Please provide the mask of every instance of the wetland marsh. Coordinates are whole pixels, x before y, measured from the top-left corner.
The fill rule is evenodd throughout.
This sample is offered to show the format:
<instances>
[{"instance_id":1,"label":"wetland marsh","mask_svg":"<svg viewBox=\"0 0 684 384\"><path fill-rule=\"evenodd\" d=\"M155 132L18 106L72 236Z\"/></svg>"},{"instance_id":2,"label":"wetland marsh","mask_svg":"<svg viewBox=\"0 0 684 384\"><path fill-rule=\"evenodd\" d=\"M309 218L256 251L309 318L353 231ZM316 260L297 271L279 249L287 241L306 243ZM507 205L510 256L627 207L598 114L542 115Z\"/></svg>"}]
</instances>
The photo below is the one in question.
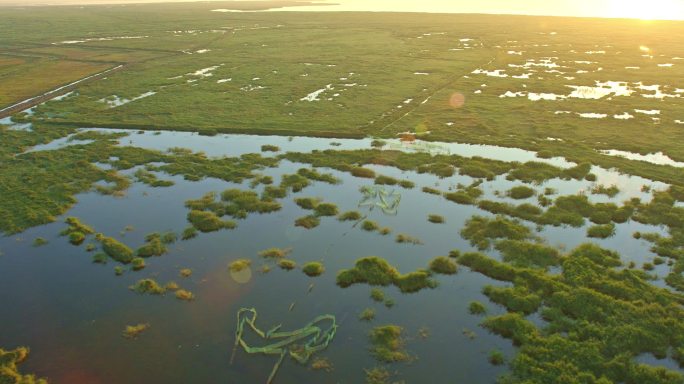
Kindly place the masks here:
<instances>
[{"instance_id":1,"label":"wetland marsh","mask_svg":"<svg viewBox=\"0 0 684 384\"><path fill-rule=\"evenodd\" d=\"M684 132L678 122L684 119L682 23L483 15L245 13L215 12L215 3L103 7L36 8L30 17L19 7L0 14L0 84L20 82L25 59L31 62L25 73L54 70L42 63L51 57L125 67L0 122L0 382L99 383L259 383L413 383L422 381L484 383L683 383L684 377ZM85 76L78 65L71 74L22 93L0 91L0 109ZM56 26L49 34L34 26L49 18Z\"/></svg>"}]
</instances>

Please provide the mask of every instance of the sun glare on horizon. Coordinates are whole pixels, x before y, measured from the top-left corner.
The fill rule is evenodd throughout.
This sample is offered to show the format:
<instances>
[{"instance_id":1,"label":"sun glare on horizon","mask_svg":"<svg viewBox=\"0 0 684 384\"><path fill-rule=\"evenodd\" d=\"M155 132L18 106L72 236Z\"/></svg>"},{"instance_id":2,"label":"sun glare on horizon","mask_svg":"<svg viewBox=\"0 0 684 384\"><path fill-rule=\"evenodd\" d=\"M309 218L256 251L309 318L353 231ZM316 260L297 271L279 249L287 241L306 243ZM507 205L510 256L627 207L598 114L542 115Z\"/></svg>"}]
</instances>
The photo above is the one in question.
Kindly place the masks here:
<instances>
[{"instance_id":1,"label":"sun glare on horizon","mask_svg":"<svg viewBox=\"0 0 684 384\"><path fill-rule=\"evenodd\" d=\"M633 18L645 20L672 19L681 19L684 15L684 1L678 0L652 0L648 1L638 0L610 0L607 17L626 18Z\"/></svg>"}]
</instances>

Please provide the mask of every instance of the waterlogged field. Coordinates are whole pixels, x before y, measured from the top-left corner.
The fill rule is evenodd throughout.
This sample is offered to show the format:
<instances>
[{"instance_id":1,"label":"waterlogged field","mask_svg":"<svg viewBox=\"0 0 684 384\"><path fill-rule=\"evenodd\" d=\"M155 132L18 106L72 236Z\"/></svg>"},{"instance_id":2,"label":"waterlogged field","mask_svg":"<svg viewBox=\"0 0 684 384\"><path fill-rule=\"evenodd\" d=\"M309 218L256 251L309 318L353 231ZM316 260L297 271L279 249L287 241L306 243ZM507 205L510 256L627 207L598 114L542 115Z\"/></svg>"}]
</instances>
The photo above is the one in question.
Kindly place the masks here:
<instances>
[{"instance_id":1,"label":"waterlogged field","mask_svg":"<svg viewBox=\"0 0 684 384\"><path fill-rule=\"evenodd\" d=\"M160 383L213 382L334 383L462 382L475 383L684 383L684 155L682 148L681 24L492 16L227 12L223 4L38 8L30 14L8 7L0 19L0 66L0 76L24 76L33 55L125 67L0 122L0 360L0 382L17 383L43 378L52 383ZM48 34L36 24L49 19L54 28Z\"/></svg>"}]
</instances>

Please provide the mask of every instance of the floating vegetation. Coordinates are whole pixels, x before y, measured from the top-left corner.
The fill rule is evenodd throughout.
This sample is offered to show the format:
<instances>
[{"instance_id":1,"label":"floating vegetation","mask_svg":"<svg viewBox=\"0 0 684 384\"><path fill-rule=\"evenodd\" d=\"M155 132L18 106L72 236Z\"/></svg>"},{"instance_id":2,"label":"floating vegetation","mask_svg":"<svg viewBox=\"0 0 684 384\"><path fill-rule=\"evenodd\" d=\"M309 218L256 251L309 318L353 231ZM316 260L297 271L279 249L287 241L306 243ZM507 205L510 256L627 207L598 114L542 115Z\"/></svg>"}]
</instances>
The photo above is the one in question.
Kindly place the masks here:
<instances>
[{"instance_id":1,"label":"floating vegetation","mask_svg":"<svg viewBox=\"0 0 684 384\"><path fill-rule=\"evenodd\" d=\"M348 211L339 215L338 218L339 221L357 221L361 219L363 217L361 213L357 211Z\"/></svg>"},{"instance_id":2,"label":"floating vegetation","mask_svg":"<svg viewBox=\"0 0 684 384\"><path fill-rule=\"evenodd\" d=\"M432 279L430 271L420 270L405 274L401 274L385 260L375 256L358 259L354 268L347 270L342 270L338 272L336 279L337 285L343 288L349 287L354 284L365 283L374 286L383 286L394 285L398 287L402 293L414 293L426 288L436 288L437 282Z\"/></svg>"},{"instance_id":3,"label":"floating vegetation","mask_svg":"<svg viewBox=\"0 0 684 384\"><path fill-rule=\"evenodd\" d=\"M178 240L178 236L175 232L171 231L167 231L169 232L166 232L161 235L161 239L162 243L166 244L170 244L174 243Z\"/></svg>"},{"instance_id":4,"label":"floating vegetation","mask_svg":"<svg viewBox=\"0 0 684 384\"><path fill-rule=\"evenodd\" d=\"M229 266L229 270L232 272L239 272L249 268L251 265L251 260L247 259L239 259L231 262Z\"/></svg>"},{"instance_id":5,"label":"floating vegetation","mask_svg":"<svg viewBox=\"0 0 684 384\"><path fill-rule=\"evenodd\" d=\"M421 240L417 238L407 234L398 234L394 240L398 243L402 243L417 245L421 245L423 244Z\"/></svg>"},{"instance_id":6,"label":"floating vegetation","mask_svg":"<svg viewBox=\"0 0 684 384\"><path fill-rule=\"evenodd\" d=\"M435 258L429 263L429 267L431 271L439 274L452 275L457 273L458 269L457 264L449 258L444 256L440 256Z\"/></svg>"},{"instance_id":7,"label":"floating vegetation","mask_svg":"<svg viewBox=\"0 0 684 384\"><path fill-rule=\"evenodd\" d=\"M532 197L536 194L536 191L532 188L523 185L514 187L507 191L506 195L514 199L526 199Z\"/></svg>"},{"instance_id":8,"label":"floating vegetation","mask_svg":"<svg viewBox=\"0 0 684 384\"><path fill-rule=\"evenodd\" d=\"M68 234L69 238L69 242L74 245L79 245L83 243L85 241L86 237L83 233L79 232L72 232Z\"/></svg>"},{"instance_id":9,"label":"floating vegetation","mask_svg":"<svg viewBox=\"0 0 684 384\"><path fill-rule=\"evenodd\" d=\"M359 320L364 321L369 321L367 322L374 320L376 314L374 309L372 308L366 308L361 312L359 316Z\"/></svg>"},{"instance_id":10,"label":"floating vegetation","mask_svg":"<svg viewBox=\"0 0 684 384\"><path fill-rule=\"evenodd\" d=\"M143 169L138 169L134 174L137 181L148 185L151 187L169 187L175 184L173 181L167 180L159 180L155 174L151 172L147 171Z\"/></svg>"},{"instance_id":11,"label":"floating vegetation","mask_svg":"<svg viewBox=\"0 0 684 384\"><path fill-rule=\"evenodd\" d=\"M254 308L241 308L237 314L237 326L235 334L236 339L231 364L234 358L235 351L239 345L247 354L279 355L279 359L274 366L267 380L267 384L271 384L285 356L288 355L301 364L306 364L314 354L326 349L335 336L338 327L334 315L322 315L317 317L311 322L296 331L281 332L279 324L265 333L256 326L257 312ZM242 338L246 326L264 340L275 340L273 344L260 347L252 347ZM328 328L321 328L319 324L329 323Z\"/></svg>"},{"instance_id":12,"label":"floating vegetation","mask_svg":"<svg viewBox=\"0 0 684 384\"><path fill-rule=\"evenodd\" d=\"M323 174L314 169L302 168L297 171L297 174L311 180L323 182L334 185L338 184L342 181L330 174Z\"/></svg>"},{"instance_id":13,"label":"floating vegetation","mask_svg":"<svg viewBox=\"0 0 684 384\"><path fill-rule=\"evenodd\" d=\"M315 198L306 197L304 198L297 198L296 197L295 202L300 208L308 210L312 210L316 208L320 201L319 200Z\"/></svg>"},{"instance_id":14,"label":"floating vegetation","mask_svg":"<svg viewBox=\"0 0 684 384\"><path fill-rule=\"evenodd\" d=\"M400 180L398 184L399 184L400 187L407 189L412 189L415 187L415 183L411 181L407 180Z\"/></svg>"},{"instance_id":15,"label":"floating vegetation","mask_svg":"<svg viewBox=\"0 0 684 384\"><path fill-rule=\"evenodd\" d=\"M262 199L272 199L285 198L287 195L287 190L281 186L277 187L269 185L267 185L264 189L264 190L262 194Z\"/></svg>"},{"instance_id":16,"label":"floating vegetation","mask_svg":"<svg viewBox=\"0 0 684 384\"><path fill-rule=\"evenodd\" d=\"M132 290L140 294L144 294L147 293L155 295L160 295L165 293L165 289L154 280L152 279L141 279L132 286L128 287Z\"/></svg>"},{"instance_id":17,"label":"floating vegetation","mask_svg":"<svg viewBox=\"0 0 684 384\"><path fill-rule=\"evenodd\" d=\"M363 230L371 232L379 229L379 226L377 222L370 220L366 220L362 223L361 227Z\"/></svg>"},{"instance_id":18,"label":"floating vegetation","mask_svg":"<svg viewBox=\"0 0 684 384\"><path fill-rule=\"evenodd\" d=\"M127 325L122 333L122 337L129 339L135 339L150 328L150 324L144 323L134 325Z\"/></svg>"},{"instance_id":19,"label":"floating vegetation","mask_svg":"<svg viewBox=\"0 0 684 384\"><path fill-rule=\"evenodd\" d=\"M366 380L366 384L390 384L390 379L392 376L390 372L384 367L375 367L371 369L365 369Z\"/></svg>"},{"instance_id":20,"label":"floating vegetation","mask_svg":"<svg viewBox=\"0 0 684 384\"><path fill-rule=\"evenodd\" d=\"M306 229L312 229L318 227L320 224L320 218L317 216L313 215L310 215L302 217L296 219L295 222L295 226L298 227L302 227Z\"/></svg>"},{"instance_id":21,"label":"floating vegetation","mask_svg":"<svg viewBox=\"0 0 684 384\"><path fill-rule=\"evenodd\" d=\"M423 187L422 190L425 193L435 195L442 195L442 192L436 189L428 187Z\"/></svg>"},{"instance_id":22,"label":"floating vegetation","mask_svg":"<svg viewBox=\"0 0 684 384\"><path fill-rule=\"evenodd\" d=\"M16 349L8 351L0 348L0 382L4 384L49 384L45 379L36 378L34 375L24 375L20 373L17 366L25 361L28 357L29 353L29 348L21 347Z\"/></svg>"},{"instance_id":23,"label":"floating vegetation","mask_svg":"<svg viewBox=\"0 0 684 384\"><path fill-rule=\"evenodd\" d=\"M191 276L193 272L191 269L187 268L184 268L180 270L179 273L181 277L186 278Z\"/></svg>"},{"instance_id":24,"label":"floating vegetation","mask_svg":"<svg viewBox=\"0 0 684 384\"><path fill-rule=\"evenodd\" d=\"M144 269L146 267L145 260L142 258L138 257L131 260L131 268L132 270L137 271Z\"/></svg>"},{"instance_id":25,"label":"floating vegetation","mask_svg":"<svg viewBox=\"0 0 684 384\"><path fill-rule=\"evenodd\" d=\"M541 298L539 295L532 293L526 288L521 286L517 286L513 288L505 287L497 287L489 285L484 287L482 291L491 301L502 305L510 311L527 315L531 314L537 311L541 304Z\"/></svg>"},{"instance_id":26,"label":"floating vegetation","mask_svg":"<svg viewBox=\"0 0 684 384\"><path fill-rule=\"evenodd\" d=\"M380 208L384 214L397 215L397 210L401 200L401 194L395 191L389 192L382 187L376 186L363 186L359 189L363 196L358 206L361 207L369 207L371 211L376 207Z\"/></svg>"},{"instance_id":27,"label":"floating vegetation","mask_svg":"<svg viewBox=\"0 0 684 384\"><path fill-rule=\"evenodd\" d=\"M249 213L258 213L262 214L275 212L281 209L281 204L268 197L260 197L255 191L245 191L238 189L229 189L221 193L221 200L225 203L222 205L216 204L211 206L211 209L220 216L227 215L240 219L246 218Z\"/></svg>"},{"instance_id":28,"label":"floating vegetation","mask_svg":"<svg viewBox=\"0 0 684 384\"><path fill-rule=\"evenodd\" d=\"M280 268L284 270L292 270L296 268L296 264L297 263L292 260L282 258L284 259L279 259L277 263Z\"/></svg>"},{"instance_id":29,"label":"floating vegetation","mask_svg":"<svg viewBox=\"0 0 684 384\"><path fill-rule=\"evenodd\" d=\"M381 289L377 288L372 288L371 291L370 295L371 299L377 302L382 302L385 300L385 296L383 291Z\"/></svg>"},{"instance_id":30,"label":"floating vegetation","mask_svg":"<svg viewBox=\"0 0 684 384\"><path fill-rule=\"evenodd\" d=\"M515 266L530 268L546 268L560 264L560 252L556 249L543 244L533 243L525 241L515 240L501 240L496 243L495 247L502 255L503 260Z\"/></svg>"},{"instance_id":31,"label":"floating vegetation","mask_svg":"<svg viewBox=\"0 0 684 384\"><path fill-rule=\"evenodd\" d=\"M217 231L223 229L233 229L238 225L233 221L223 221L214 213L210 211L191 210L188 214L187 218L190 223L198 230L205 233Z\"/></svg>"},{"instance_id":32,"label":"floating vegetation","mask_svg":"<svg viewBox=\"0 0 684 384\"><path fill-rule=\"evenodd\" d=\"M194 238L198 235L198 233L197 229L193 226L184 229L182 233L181 238L183 240L188 240Z\"/></svg>"},{"instance_id":33,"label":"floating vegetation","mask_svg":"<svg viewBox=\"0 0 684 384\"><path fill-rule=\"evenodd\" d=\"M133 260L134 256L133 250L124 244L113 238L105 236L102 234L97 234L96 238L101 244L103 251L111 258L116 261L124 264L128 264Z\"/></svg>"},{"instance_id":34,"label":"floating vegetation","mask_svg":"<svg viewBox=\"0 0 684 384\"><path fill-rule=\"evenodd\" d=\"M448 200L454 202L458 204L467 205L472 205L475 203L475 199L465 191L458 191L454 192L444 193L444 197Z\"/></svg>"},{"instance_id":35,"label":"floating vegetation","mask_svg":"<svg viewBox=\"0 0 684 384\"><path fill-rule=\"evenodd\" d=\"M620 189L615 185L607 186L609 187L602 185L597 185L592 188L591 193L594 194L600 194L605 195L611 198L615 197L616 195L620 193Z\"/></svg>"},{"instance_id":36,"label":"floating vegetation","mask_svg":"<svg viewBox=\"0 0 684 384\"><path fill-rule=\"evenodd\" d=\"M371 346L371 353L376 360L386 363L407 361L411 358L404 349L404 341L402 337L403 329L396 325L387 325L373 328L369 335Z\"/></svg>"},{"instance_id":37,"label":"floating vegetation","mask_svg":"<svg viewBox=\"0 0 684 384\"><path fill-rule=\"evenodd\" d=\"M176 291L180 289L180 287L176 282L172 281L166 283L164 287L165 290L168 291L172 291L172 292Z\"/></svg>"},{"instance_id":38,"label":"floating vegetation","mask_svg":"<svg viewBox=\"0 0 684 384\"><path fill-rule=\"evenodd\" d=\"M261 147L261 151L264 152L279 152L281 148L275 145L262 145Z\"/></svg>"},{"instance_id":39,"label":"floating vegetation","mask_svg":"<svg viewBox=\"0 0 684 384\"><path fill-rule=\"evenodd\" d=\"M85 248L86 252L91 252L97 249L97 245L93 243L88 243Z\"/></svg>"},{"instance_id":40,"label":"floating vegetation","mask_svg":"<svg viewBox=\"0 0 684 384\"><path fill-rule=\"evenodd\" d=\"M157 233L152 233L145 236L146 244L142 245L136 252L137 256L142 257L160 256L166 253L167 249L162 240L162 236Z\"/></svg>"},{"instance_id":41,"label":"floating vegetation","mask_svg":"<svg viewBox=\"0 0 684 384\"><path fill-rule=\"evenodd\" d=\"M35 238L32 244L35 247L40 247L48 244L48 241L45 239L41 237L36 237L38 238Z\"/></svg>"},{"instance_id":42,"label":"floating vegetation","mask_svg":"<svg viewBox=\"0 0 684 384\"><path fill-rule=\"evenodd\" d=\"M473 301L469 303L468 309L470 314L475 315L481 315L486 314L486 307L481 303L477 301Z\"/></svg>"},{"instance_id":43,"label":"floating vegetation","mask_svg":"<svg viewBox=\"0 0 684 384\"><path fill-rule=\"evenodd\" d=\"M273 178L270 176L264 175L260 175L256 177L250 182L250 188L255 188L259 185L261 184L265 185L269 185L273 184Z\"/></svg>"},{"instance_id":44,"label":"floating vegetation","mask_svg":"<svg viewBox=\"0 0 684 384\"><path fill-rule=\"evenodd\" d=\"M115 266L114 271L116 276L122 276L125 271L123 267L119 266Z\"/></svg>"},{"instance_id":45,"label":"floating vegetation","mask_svg":"<svg viewBox=\"0 0 684 384\"><path fill-rule=\"evenodd\" d=\"M435 214L432 214L428 215L428 221L432 223L438 224L442 224L445 223L445 220L443 216Z\"/></svg>"},{"instance_id":46,"label":"floating vegetation","mask_svg":"<svg viewBox=\"0 0 684 384\"><path fill-rule=\"evenodd\" d=\"M316 216L334 216L338 215L339 211L338 207L335 204L331 203L320 203L314 208Z\"/></svg>"},{"instance_id":47,"label":"floating vegetation","mask_svg":"<svg viewBox=\"0 0 684 384\"><path fill-rule=\"evenodd\" d=\"M587 236L591 238L596 238L605 239L614 236L616 229L614 223L602 225L595 225L588 228L587 232Z\"/></svg>"},{"instance_id":48,"label":"floating vegetation","mask_svg":"<svg viewBox=\"0 0 684 384\"><path fill-rule=\"evenodd\" d=\"M65 219L65 223L68 224L68 228L67 228L61 232L61 235L69 235L70 233L77 232L81 233L85 235L94 234L95 232L93 228L83 223L81 223L79 219L75 217L68 217Z\"/></svg>"},{"instance_id":49,"label":"floating vegetation","mask_svg":"<svg viewBox=\"0 0 684 384\"><path fill-rule=\"evenodd\" d=\"M372 285L387 286L393 284L399 275L399 272L385 260L376 256L372 256L357 260L353 269L345 270L340 271L337 276L337 284L344 288L356 283L365 283Z\"/></svg>"},{"instance_id":50,"label":"floating vegetation","mask_svg":"<svg viewBox=\"0 0 684 384\"><path fill-rule=\"evenodd\" d=\"M492 219L479 216L473 216L467 221L465 226L461 231L461 235L464 239L469 240L471 245L475 246L481 250L488 249L491 245L491 241L495 239L500 239L523 240L529 238L531 235L530 229L516 221L510 220L502 216L498 216Z\"/></svg>"},{"instance_id":51,"label":"floating vegetation","mask_svg":"<svg viewBox=\"0 0 684 384\"><path fill-rule=\"evenodd\" d=\"M108 261L108 256L104 253L100 252L95 254L94 254L92 259L93 261L93 263L106 264Z\"/></svg>"},{"instance_id":52,"label":"floating vegetation","mask_svg":"<svg viewBox=\"0 0 684 384\"><path fill-rule=\"evenodd\" d=\"M311 262L307 263L302 266L302 270L307 276L311 277L315 277L320 275L324 273L325 269L322 263L318 262Z\"/></svg>"},{"instance_id":53,"label":"floating vegetation","mask_svg":"<svg viewBox=\"0 0 684 384\"><path fill-rule=\"evenodd\" d=\"M68 225L68 227L60 233L60 235L69 237L69 242L72 244L77 246L82 244L85 240L87 235L93 234L95 231L91 227L81 223L79 219L75 217L67 217L65 221Z\"/></svg>"},{"instance_id":54,"label":"floating vegetation","mask_svg":"<svg viewBox=\"0 0 684 384\"><path fill-rule=\"evenodd\" d=\"M467 328L463 328L462 330L462 334L467 338L471 340L474 340L477 336L477 334L473 331Z\"/></svg>"},{"instance_id":55,"label":"floating vegetation","mask_svg":"<svg viewBox=\"0 0 684 384\"><path fill-rule=\"evenodd\" d=\"M175 297L180 300L187 301L191 301L195 298L194 294L186 290L182 289L178 289L175 293Z\"/></svg>"},{"instance_id":56,"label":"floating vegetation","mask_svg":"<svg viewBox=\"0 0 684 384\"><path fill-rule=\"evenodd\" d=\"M281 259L285 257L291 253L292 252L292 248L278 248L274 247L272 248L266 249L259 252L258 255L265 258L277 259Z\"/></svg>"},{"instance_id":57,"label":"floating vegetation","mask_svg":"<svg viewBox=\"0 0 684 384\"><path fill-rule=\"evenodd\" d=\"M311 184L310 180L306 177L299 174L287 174L282 176L280 187L286 190L292 190L292 192L299 192Z\"/></svg>"},{"instance_id":58,"label":"floating vegetation","mask_svg":"<svg viewBox=\"0 0 684 384\"><path fill-rule=\"evenodd\" d=\"M310 365L311 369L315 371L320 371L331 372L334 368L333 364L326 358L316 357L314 357Z\"/></svg>"},{"instance_id":59,"label":"floating vegetation","mask_svg":"<svg viewBox=\"0 0 684 384\"><path fill-rule=\"evenodd\" d=\"M378 233L384 236L388 235L392 233L392 229L388 227L383 227L378 230Z\"/></svg>"},{"instance_id":60,"label":"floating vegetation","mask_svg":"<svg viewBox=\"0 0 684 384\"><path fill-rule=\"evenodd\" d=\"M375 172L372 170L367 168L359 167L354 167L349 170L352 175L356 177L364 178L368 178L370 179L375 178Z\"/></svg>"},{"instance_id":61,"label":"floating vegetation","mask_svg":"<svg viewBox=\"0 0 684 384\"><path fill-rule=\"evenodd\" d=\"M398 184L399 182L400 181L396 179L388 176L382 175L377 175L374 182L377 185L391 185L393 186Z\"/></svg>"},{"instance_id":62,"label":"floating vegetation","mask_svg":"<svg viewBox=\"0 0 684 384\"><path fill-rule=\"evenodd\" d=\"M496 366L503 365L505 362L505 357L501 351L497 350L493 350L489 352L488 360L491 364Z\"/></svg>"}]
</instances>

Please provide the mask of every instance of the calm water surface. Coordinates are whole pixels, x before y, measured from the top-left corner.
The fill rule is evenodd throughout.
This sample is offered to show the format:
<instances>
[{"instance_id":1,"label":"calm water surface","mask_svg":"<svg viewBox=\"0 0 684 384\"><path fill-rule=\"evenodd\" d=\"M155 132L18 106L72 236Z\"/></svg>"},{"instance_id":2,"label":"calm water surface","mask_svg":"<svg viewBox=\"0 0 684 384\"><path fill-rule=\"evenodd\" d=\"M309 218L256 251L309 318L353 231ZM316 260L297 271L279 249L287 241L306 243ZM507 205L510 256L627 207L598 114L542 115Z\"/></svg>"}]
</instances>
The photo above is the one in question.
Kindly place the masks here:
<instances>
[{"instance_id":1,"label":"calm water surface","mask_svg":"<svg viewBox=\"0 0 684 384\"><path fill-rule=\"evenodd\" d=\"M318 197L338 205L341 211L358 209L360 187L373 181L326 169L344 182L340 186L318 183L282 200L283 210L267 215L251 215L231 231L221 231L172 244L167 255L147 259L147 269L114 276L114 264L92 264L92 255L57 235L65 227L62 216L55 223L31 229L19 235L0 238L0 319L0 346L29 346L32 354L22 369L50 378L52 383L264 383L277 358L238 353L230 364L238 308L253 307L259 311L258 323L264 330L281 323L284 330L301 328L319 314L334 314L340 326L335 339L321 355L335 364L332 373L315 372L286 358L276 378L275 383L363 383L364 369L377 365L368 351L367 333L376 325L397 324L404 327L407 337L406 347L414 361L390 366L407 383L423 382L429 376L431 382L491 383L505 370L487 363L488 352L496 348L510 357L515 352L509 340L491 335L477 326L482 319L468 314L467 305L475 299L485 303L491 314L503 313L505 309L489 302L480 291L485 284L504 285L464 268L455 276L438 276L440 287L403 296L395 287L382 289L396 304L391 310L369 299L370 286L359 284L343 290L334 283L338 270L352 267L356 259L370 255L382 256L404 273L426 267L430 260L453 249L475 250L458 235L466 220L475 214L491 216L475 207L459 205L419 191L425 185L445 190L474 181L465 175L444 179L374 165L376 172L416 182L415 190L396 189L403 195L397 216L387 216L379 210L365 211L370 219L393 229L393 235L383 236L331 218L322 218L320 227L310 230L294 227L294 219L309 214L293 203L293 197ZM171 230L179 233L187 226L184 200L200 198L205 192L248 187L214 179L192 182L162 174L158 176L177 182L171 188L151 188L137 182L120 198L90 193L78 195L78 203L65 216L75 216L104 234L118 238L134 249L143 244L146 233ZM288 138L242 138L232 135L210 138L190 134L140 132L120 140L122 144L160 149L181 146L219 156L258 152L261 144L276 144L287 150L329 149L331 141L341 142L344 149L368 148L370 141ZM663 232L657 228L630 222L617 226L617 236L597 243L621 252L626 261L651 261L648 243L631 238L634 231ZM256 253L270 247L293 248L290 257L300 265L310 261L321 261L327 269L321 277L309 278L299 270L286 272L273 265L270 273L259 272L265 262ZM170 294L160 297L137 295L126 287L147 276L163 283L174 281L197 296L193 302L181 302ZM601 183L618 184L623 191L614 199L619 202L632 196L649 197L639 190L644 183L660 188L664 185L595 168ZM586 226L580 229L546 227L539 234L552 245L570 249L586 240ZM228 273L228 263L239 258L252 259L252 279L246 284L237 284ZM591 188L591 182L552 180L538 188L551 187L566 195ZM482 185L486 198L508 200L493 194L519 184L500 178ZM126 324L149 323L152 327L135 341L120 336ZM263 171L278 182L280 175L294 172L305 165L283 161L279 167ZM425 245L396 244L393 237L400 232L421 238ZM376 319L371 323L358 321L358 314L367 307L376 308ZM427 214L437 213L447 218L444 226L427 223ZM31 243L38 235L49 240L49 245L35 248ZM180 268L192 268L191 278L179 277ZM484 150L492 156L511 156L505 149L499 153ZM419 329L429 329L430 337L418 337ZM477 336L471 341L462 331L473 330ZM128 224L136 229L122 236L121 232ZM664 277L667 266L659 266L655 272ZM605 196L590 196L595 201L609 201ZM529 318L541 325L538 314ZM33 150L50 150L49 146Z\"/></svg>"}]
</instances>

